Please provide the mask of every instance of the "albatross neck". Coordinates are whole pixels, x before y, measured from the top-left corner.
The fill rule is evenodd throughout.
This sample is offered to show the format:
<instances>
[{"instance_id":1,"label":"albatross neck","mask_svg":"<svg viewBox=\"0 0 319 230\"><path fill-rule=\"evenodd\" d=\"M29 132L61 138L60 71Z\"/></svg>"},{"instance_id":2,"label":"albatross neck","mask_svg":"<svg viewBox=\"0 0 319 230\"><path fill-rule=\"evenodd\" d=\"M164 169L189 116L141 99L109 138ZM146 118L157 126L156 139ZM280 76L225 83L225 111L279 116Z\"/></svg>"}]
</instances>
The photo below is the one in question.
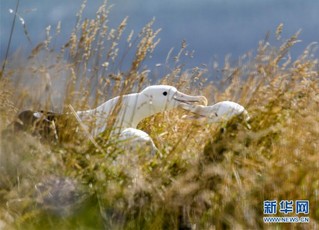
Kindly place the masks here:
<instances>
[{"instance_id":1,"label":"albatross neck","mask_svg":"<svg viewBox=\"0 0 319 230\"><path fill-rule=\"evenodd\" d=\"M98 108L82 111L78 111L77 113L82 121L85 123L91 123L94 127L92 131L94 136L95 136L102 132L107 128L107 124L113 114L116 116L115 123L113 124L114 132L118 133L127 128L136 128L139 122L143 120L143 119L162 111L157 111L156 107L154 107L144 95L137 93L125 95L121 97L119 96L109 100L97 107Z\"/></svg>"}]
</instances>

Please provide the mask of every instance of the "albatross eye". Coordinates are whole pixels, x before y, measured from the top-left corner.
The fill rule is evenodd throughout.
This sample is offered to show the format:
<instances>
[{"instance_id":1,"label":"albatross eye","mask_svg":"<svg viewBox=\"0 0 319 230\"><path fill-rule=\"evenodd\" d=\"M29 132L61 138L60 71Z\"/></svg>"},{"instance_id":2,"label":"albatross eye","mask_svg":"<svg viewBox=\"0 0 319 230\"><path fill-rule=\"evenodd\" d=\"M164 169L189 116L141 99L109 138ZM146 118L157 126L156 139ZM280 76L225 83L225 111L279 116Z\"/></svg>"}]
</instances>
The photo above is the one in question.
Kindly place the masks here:
<instances>
[{"instance_id":1,"label":"albatross eye","mask_svg":"<svg viewBox=\"0 0 319 230\"><path fill-rule=\"evenodd\" d=\"M163 93L164 96L167 96L167 92L165 90Z\"/></svg>"}]
</instances>

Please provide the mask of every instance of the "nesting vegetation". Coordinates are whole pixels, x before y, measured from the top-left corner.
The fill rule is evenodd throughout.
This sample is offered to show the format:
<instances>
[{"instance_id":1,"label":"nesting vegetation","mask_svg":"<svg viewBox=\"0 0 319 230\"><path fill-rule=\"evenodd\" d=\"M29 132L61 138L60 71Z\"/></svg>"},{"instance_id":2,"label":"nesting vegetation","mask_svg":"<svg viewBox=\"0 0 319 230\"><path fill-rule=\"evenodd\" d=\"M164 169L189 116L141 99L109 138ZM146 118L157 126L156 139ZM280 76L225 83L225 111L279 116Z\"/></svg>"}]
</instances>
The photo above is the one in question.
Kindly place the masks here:
<instances>
[{"instance_id":1,"label":"nesting vegetation","mask_svg":"<svg viewBox=\"0 0 319 230\"><path fill-rule=\"evenodd\" d=\"M177 110L156 115L146 119L138 127L149 133L162 154L151 157L141 153L137 156L121 152L108 142L108 135L101 135L93 141L75 118L63 130L64 140L53 142L27 132L9 133L3 132L14 119L13 115L24 109L72 112L72 107L76 110L91 108L115 96L139 91L152 82L152 71L143 64L159 43L159 30L153 30L153 21L149 22L139 33L129 32L124 36L128 18L124 19L115 29L108 25L110 8L106 2L100 7L94 19L82 19L81 15L86 5L85 1L77 15L77 24L71 32L69 40L59 49L54 45L63 23L57 25L56 29L48 26L46 40L35 46L27 58L22 60L18 55L11 55L1 76L0 85L0 127L1 131L0 174L0 229L173 229L192 227L198 229L284 229L294 227L302 229L319 228L319 67L315 44L309 44L297 58L290 57L289 52L298 41L299 31L289 39L281 39L282 24L272 36L281 42L280 47L271 45L268 39L260 42L256 50L239 58L235 65L227 59L221 68L215 62L213 70L199 67L188 70L183 66L183 56L190 55L186 43L182 41L181 50L175 56L171 51L163 67L166 74L156 83L173 85L185 93L200 94L206 96L211 104L223 100L231 100L243 104L250 114L250 129L239 119L234 119L226 123L210 125L182 119L183 111ZM293 200L306 199L310 202L309 224L263 224L263 200ZM124 62L132 64L125 71L122 67ZM215 81L208 80L213 74Z\"/></svg>"}]
</instances>

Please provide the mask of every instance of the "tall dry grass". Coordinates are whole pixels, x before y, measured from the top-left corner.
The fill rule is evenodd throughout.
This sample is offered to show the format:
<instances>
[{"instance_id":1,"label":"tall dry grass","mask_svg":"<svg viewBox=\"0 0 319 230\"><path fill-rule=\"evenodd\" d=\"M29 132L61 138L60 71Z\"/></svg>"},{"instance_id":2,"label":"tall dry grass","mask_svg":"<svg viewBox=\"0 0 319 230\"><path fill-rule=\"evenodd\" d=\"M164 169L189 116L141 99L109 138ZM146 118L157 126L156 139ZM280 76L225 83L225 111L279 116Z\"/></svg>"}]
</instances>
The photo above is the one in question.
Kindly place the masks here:
<instances>
[{"instance_id":1,"label":"tall dry grass","mask_svg":"<svg viewBox=\"0 0 319 230\"><path fill-rule=\"evenodd\" d=\"M204 94L212 103L222 100L232 100L244 105L251 115L250 130L239 118L222 124L209 125L182 119L183 111L177 110L149 117L140 124L139 128L149 133L162 154L151 158L143 153L136 155L121 152L102 135L93 143L86 136L76 135L79 125L75 118L65 128L64 132L67 137L64 142L49 142L25 132L1 136L0 169L0 229L174 229L191 226L197 229L262 229L285 228L317 229L319 221L319 145L319 106L318 61L315 44L310 44L298 58L290 57L289 52L298 40L298 33L286 40L281 38L281 24L273 36L283 44L278 47L271 45L267 39L259 43L256 52L240 57L234 65L227 58L222 68L215 64L215 70L197 68L187 71L181 61L183 55L189 55L185 41L175 57L170 52L164 67L167 73L157 83L173 85L185 93ZM44 109L60 112L69 112L70 104L76 109L91 108L112 97L130 92L137 92L151 81L150 71L143 64L157 46L159 30L153 30L153 20L143 28L140 33L129 32L123 37L128 20L124 19L116 29L108 25L110 8L106 2L99 8L94 19L81 19L86 4L85 0L77 16L77 23L68 41L59 49L51 42L58 37L61 23L54 29L48 26L46 40L36 46L26 59L14 54L8 61L0 83L0 101L1 131L14 119L14 114L24 109ZM268 199L285 200L307 199L310 204L310 224L263 224L263 201ZM130 68L122 72L123 61L131 63ZM213 74L217 77L213 82L206 79Z\"/></svg>"}]
</instances>

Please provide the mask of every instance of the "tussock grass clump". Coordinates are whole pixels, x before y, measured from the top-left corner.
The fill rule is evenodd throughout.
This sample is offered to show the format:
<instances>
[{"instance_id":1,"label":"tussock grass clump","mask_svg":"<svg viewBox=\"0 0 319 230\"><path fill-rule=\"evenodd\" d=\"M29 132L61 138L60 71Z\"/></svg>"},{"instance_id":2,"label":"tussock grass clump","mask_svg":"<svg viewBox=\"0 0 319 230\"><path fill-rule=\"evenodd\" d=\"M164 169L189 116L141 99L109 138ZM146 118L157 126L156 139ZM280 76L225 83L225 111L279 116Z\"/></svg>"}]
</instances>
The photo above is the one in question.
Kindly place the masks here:
<instances>
[{"instance_id":1,"label":"tussock grass clump","mask_svg":"<svg viewBox=\"0 0 319 230\"><path fill-rule=\"evenodd\" d=\"M174 59L172 68L166 60L166 75L157 83L173 85L185 93L202 94L209 98L210 104L223 100L232 100L242 104L250 114L249 128L239 117L226 123L209 125L180 118L186 112L177 110L156 115L146 119L138 127L150 134L161 153L152 158L143 152L136 155L121 151L108 141L108 135L102 135L95 140L90 139L74 117L60 127L67 138L61 141L49 141L28 132L9 133L1 132L0 175L0 228L13 229L71 229L78 228L101 229L174 229L193 226L198 229L232 228L237 229L290 228L291 225L268 225L263 223L263 200L290 200L307 199L310 204L310 224L293 224L298 228L318 228L319 218L319 163L319 121L318 110L319 104L318 59L315 55L316 45L310 44L298 58L290 58L289 51L298 40L298 32L278 47L272 46L268 40L261 41L255 54L250 53L240 58L235 65L226 60L221 70L216 63L215 70L196 68L186 71L180 57L187 53L185 41ZM110 9L106 3L99 8L94 19L82 20L81 13L86 8L84 2L77 17L77 24L71 33L69 40L58 50L52 41L57 38L61 24L56 27L56 35L51 35L51 27L47 27L47 39L35 47L27 60L14 55L8 61L0 83L0 105L1 131L16 118L12 115L24 109L45 109L57 112L71 112L70 108L81 109L90 108L114 96L138 91L151 82L150 71L142 64L157 46L159 30L153 30L153 21L147 24L137 36L130 32L124 37L127 19L123 20L117 28L110 28L108 22ZM281 40L282 25L276 31L276 38ZM124 61L132 64L125 71L121 69ZM214 82L206 79L213 73L217 74Z\"/></svg>"}]
</instances>

